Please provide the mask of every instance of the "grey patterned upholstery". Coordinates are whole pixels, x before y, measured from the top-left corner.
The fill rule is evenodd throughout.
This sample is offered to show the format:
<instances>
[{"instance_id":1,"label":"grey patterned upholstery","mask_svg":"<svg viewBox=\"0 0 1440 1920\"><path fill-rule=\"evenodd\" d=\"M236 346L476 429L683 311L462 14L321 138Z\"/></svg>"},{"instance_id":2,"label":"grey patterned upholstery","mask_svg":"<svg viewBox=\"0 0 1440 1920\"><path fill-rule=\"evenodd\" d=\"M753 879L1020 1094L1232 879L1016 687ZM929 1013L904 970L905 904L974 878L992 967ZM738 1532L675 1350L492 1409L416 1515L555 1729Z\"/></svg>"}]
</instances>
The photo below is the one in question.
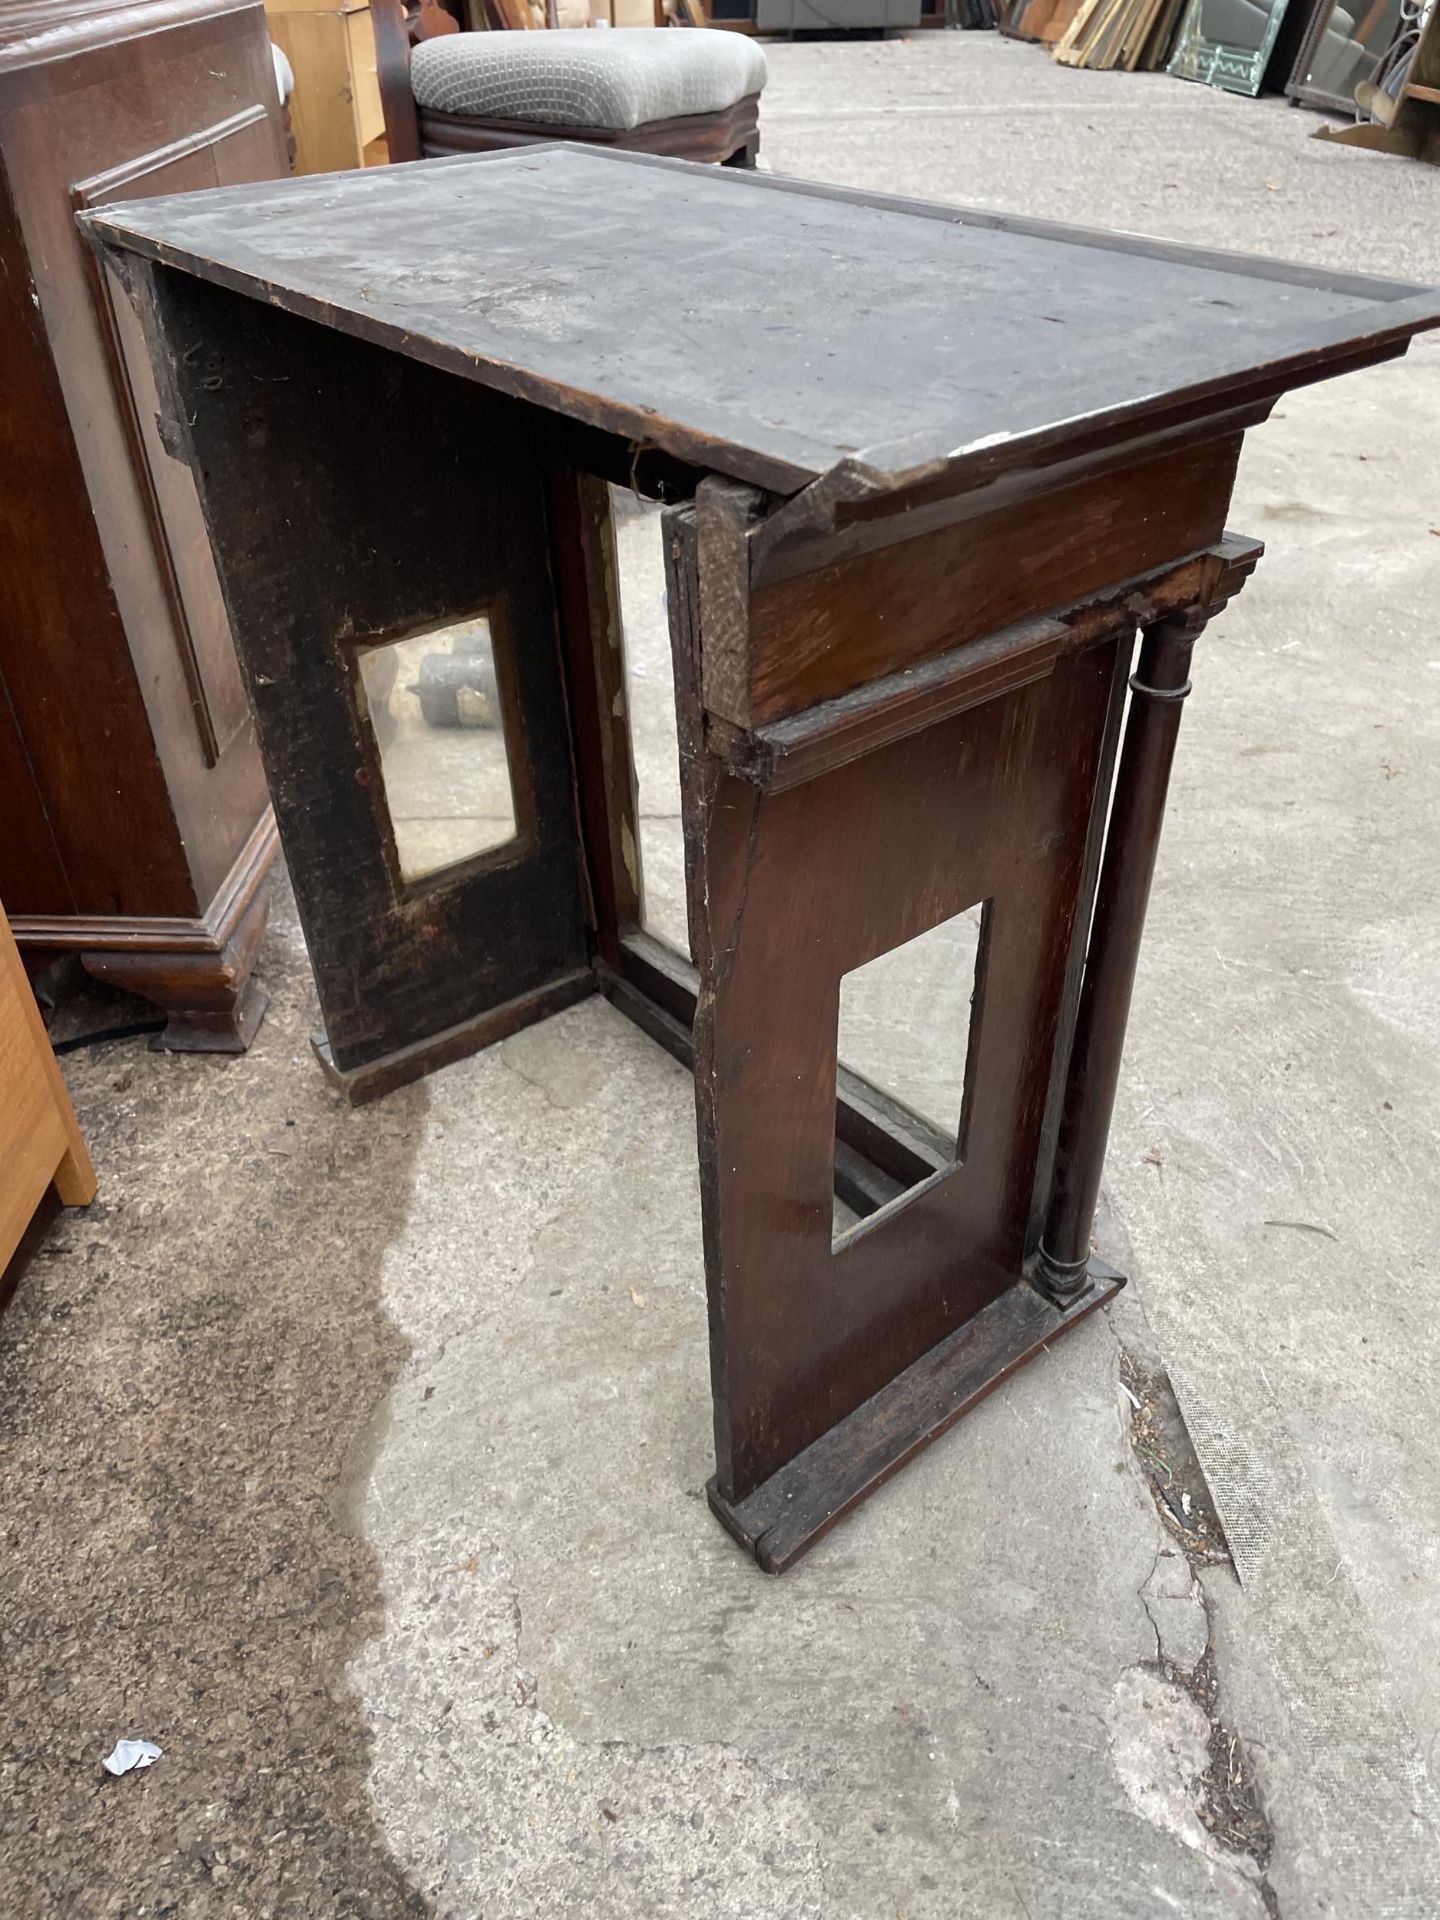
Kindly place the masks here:
<instances>
[{"instance_id":1,"label":"grey patterned upholstery","mask_svg":"<svg viewBox=\"0 0 1440 1920\"><path fill-rule=\"evenodd\" d=\"M467 32L424 40L413 49L409 77L418 107L456 116L629 131L652 122L724 110L763 88L768 74L764 55L751 39L721 30L701 29L585 29Z\"/></svg>"}]
</instances>

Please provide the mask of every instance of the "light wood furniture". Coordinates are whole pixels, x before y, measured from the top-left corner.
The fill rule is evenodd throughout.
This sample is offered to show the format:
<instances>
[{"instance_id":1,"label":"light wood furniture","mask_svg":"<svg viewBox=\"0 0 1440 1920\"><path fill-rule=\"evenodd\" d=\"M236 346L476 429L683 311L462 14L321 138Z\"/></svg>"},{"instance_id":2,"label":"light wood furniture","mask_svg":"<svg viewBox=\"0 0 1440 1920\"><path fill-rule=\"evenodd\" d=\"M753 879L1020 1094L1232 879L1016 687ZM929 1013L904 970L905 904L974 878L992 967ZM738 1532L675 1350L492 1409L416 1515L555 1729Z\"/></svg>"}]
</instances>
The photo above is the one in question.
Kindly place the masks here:
<instances>
[{"instance_id":1,"label":"light wood furniture","mask_svg":"<svg viewBox=\"0 0 1440 1920\"><path fill-rule=\"evenodd\" d=\"M82 1206L94 1198L97 1180L5 914L0 910L0 1273L7 1266L52 1183L63 1205Z\"/></svg>"},{"instance_id":2,"label":"light wood furniture","mask_svg":"<svg viewBox=\"0 0 1440 1920\"><path fill-rule=\"evenodd\" d=\"M284 173L284 142L262 7L223 0L147 0L119 7L69 0L19 5L0 4L0 354L5 381L0 438L0 888L27 966L75 953L92 974L150 998L170 1016L164 1045L235 1051L247 1045L266 1003L249 978L268 912L263 880L278 844L243 689L191 475L159 433L153 374L126 302L117 299L75 226L76 210Z\"/></svg>"},{"instance_id":3,"label":"light wood furniture","mask_svg":"<svg viewBox=\"0 0 1440 1920\"><path fill-rule=\"evenodd\" d=\"M1118 1289L1089 1246L1136 960L1193 648L1260 551L1225 526L1243 436L1289 388L1393 357L1440 318L1440 292L647 156L559 147L393 169L365 183L287 183L94 216L89 229L126 268L206 499L339 1079L362 1097L485 1043L597 988L678 1056L694 1062L715 1420L714 1512L765 1567L778 1572L984 1395ZM410 882L398 855L363 664L396 637L487 617L513 774L515 832L505 844ZM607 479L662 497L693 966L645 934ZM841 981L859 967L980 908L959 1126L942 1131L836 1061ZM836 1193L863 1219L835 1237Z\"/></svg>"},{"instance_id":4,"label":"light wood furniture","mask_svg":"<svg viewBox=\"0 0 1440 1920\"><path fill-rule=\"evenodd\" d=\"M288 109L296 148L295 171L302 174L330 172L383 164L389 159L378 75L375 26L367 0L264 0L271 35L289 59L296 80Z\"/></svg>"}]
</instances>

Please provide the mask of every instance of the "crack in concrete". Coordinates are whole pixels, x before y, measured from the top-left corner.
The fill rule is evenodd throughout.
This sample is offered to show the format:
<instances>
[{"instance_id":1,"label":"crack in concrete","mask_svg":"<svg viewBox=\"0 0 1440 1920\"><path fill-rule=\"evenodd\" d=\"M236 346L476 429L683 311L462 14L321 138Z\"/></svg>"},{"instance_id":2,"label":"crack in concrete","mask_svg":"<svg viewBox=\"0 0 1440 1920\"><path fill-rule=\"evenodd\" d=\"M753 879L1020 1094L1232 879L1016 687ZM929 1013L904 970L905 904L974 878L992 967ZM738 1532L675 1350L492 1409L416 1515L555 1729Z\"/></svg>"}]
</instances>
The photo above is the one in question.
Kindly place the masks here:
<instances>
[{"instance_id":1,"label":"crack in concrete","mask_svg":"<svg viewBox=\"0 0 1440 1920\"><path fill-rule=\"evenodd\" d=\"M1281 1909L1267 1872L1274 1848L1274 1832L1244 1740L1223 1718L1209 1598L1197 1576L1204 1567L1233 1564L1223 1530L1177 1400L1164 1368L1143 1362L1118 1336L1120 1377L1130 1409L1126 1429L1137 1473L1150 1493L1163 1534L1178 1545L1189 1573L1189 1598L1204 1614L1205 1646L1199 1660L1190 1665L1166 1653L1164 1630L1151 1605L1151 1595L1167 1549L1158 1543L1148 1577L1136 1593L1156 1638L1156 1672L1197 1706L1208 1727L1206 1768L1195 1778L1197 1817L1216 1844L1250 1863L1256 1888L1271 1920L1281 1920Z\"/></svg>"}]
</instances>

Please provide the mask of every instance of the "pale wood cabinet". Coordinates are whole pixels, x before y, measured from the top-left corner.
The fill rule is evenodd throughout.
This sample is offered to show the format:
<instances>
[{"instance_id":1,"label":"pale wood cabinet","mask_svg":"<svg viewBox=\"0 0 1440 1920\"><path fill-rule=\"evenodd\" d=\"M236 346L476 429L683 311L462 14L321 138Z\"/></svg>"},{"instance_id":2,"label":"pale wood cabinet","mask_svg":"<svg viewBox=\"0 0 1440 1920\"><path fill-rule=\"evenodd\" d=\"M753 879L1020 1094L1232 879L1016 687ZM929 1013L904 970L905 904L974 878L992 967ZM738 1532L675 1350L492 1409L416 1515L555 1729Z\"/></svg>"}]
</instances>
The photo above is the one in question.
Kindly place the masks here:
<instances>
[{"instance_id":1,"label":"pale wood cabinet","mask_svg":"<svg viewBox=\"0 0 1440 1920\"><path fill-rule=\"evenodd\" d=\"M288 107L296 148L295 171L302 173L337 171L385 163L388 158L378 77L374 25L367 5L333 0L265 0L270 33L289 59L296 83Z\"/></svg>"},{"instance_id":2,"label":"pale wood cabinet","mask_svg":"<svg viewBox=\"0 0 1440 1920\"><path fill-rule=\"evenodd\" d=\"M0 1277L52 1183L64 1205L86 1205L95 1195L96 1183L90 1160L6 918L0 911Z\"/></svg>"}]
</instances>

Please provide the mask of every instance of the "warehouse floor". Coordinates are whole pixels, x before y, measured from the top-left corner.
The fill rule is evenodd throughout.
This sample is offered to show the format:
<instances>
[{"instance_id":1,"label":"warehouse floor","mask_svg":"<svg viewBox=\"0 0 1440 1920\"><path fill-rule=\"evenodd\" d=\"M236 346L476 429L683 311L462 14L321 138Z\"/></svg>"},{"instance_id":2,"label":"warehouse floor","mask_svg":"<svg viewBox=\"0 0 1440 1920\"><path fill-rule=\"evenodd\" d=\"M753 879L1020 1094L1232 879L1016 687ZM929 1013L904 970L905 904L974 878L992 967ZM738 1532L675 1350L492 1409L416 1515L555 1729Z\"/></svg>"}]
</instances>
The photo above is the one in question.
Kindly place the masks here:
<instances>
[{"instance_id":1,"label":"warehouse floor","mask_svg":"<svg viewBox=\"0 0 1440 1920\"><path fill-rule=\"evenodd\" d=\"M65 1059L102 1182L95 1207L61 1222L0 1321L5 1606L0 1616L0 1886L18 1916L582 1916L1031 1920L1434 1915L1440 1908L1433 1760L1440 1735L1440 1367L1434 1225L1440 1128L1440 346L1426 339L1404 363L1290 398L1250 441L1233 518L1270 556L1197 655L1110 1156L1108 1248L1135 1281L1116 1306L1013 1381L781 1582L763 1579L708 1517L709 1407L692 1097L683 1073L598 1001L354 1114L327 1091L307 1048L316 1013L301 939L282 888L260 968L271 1012L244 1060L158 1055L129 1040ZM993 35L932 34L909 42L773 46L763 159L775 170L1440 281L1440 171L1312 143L1316 117L1148 76L1074 74ZM622 521L646 831L659 915L673 910L675 820L664 723L663 610L646 562L653 522ZM98 1763L119 1735L157 1740L163 1760L116 1781ZM89 993L62 1007L63 1031L113 1023L122 1006ZM1222 1551L1170 1382L1229 1537Z\"/></svg>"}]
</instances>

